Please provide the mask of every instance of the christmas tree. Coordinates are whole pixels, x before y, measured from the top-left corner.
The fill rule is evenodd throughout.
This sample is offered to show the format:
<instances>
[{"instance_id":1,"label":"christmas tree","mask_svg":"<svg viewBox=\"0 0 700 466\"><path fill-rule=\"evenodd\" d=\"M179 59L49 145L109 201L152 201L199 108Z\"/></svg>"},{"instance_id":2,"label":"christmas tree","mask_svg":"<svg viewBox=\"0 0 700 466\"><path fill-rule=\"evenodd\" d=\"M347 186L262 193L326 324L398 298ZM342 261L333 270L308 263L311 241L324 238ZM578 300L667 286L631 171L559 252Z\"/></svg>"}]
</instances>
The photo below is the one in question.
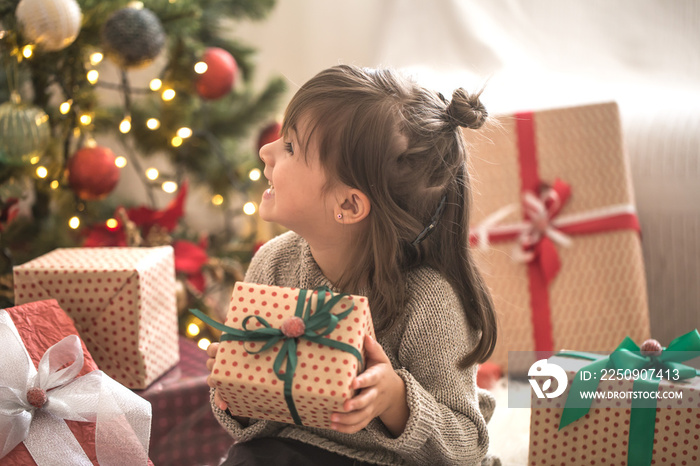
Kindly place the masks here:
<instances>
[{"instance_id":1,"label":"christmas tree","mask_svg":"<svg viewBox=\"0 0 700 466\"><path fill-rule=\"evenodd\" d=\"M253 90L254 50L231 37L232 20L260 20L274 7L274 0L149 0L142 2L87 0L0 0L0 259L0 290L4 307L12 304L12 267L59 247L108 246L153 246L171 244L175 250L182 332L202 335L207 329L193 328L186 307L209 308L233 280L239 279L259 240L254 228L237 229L231 217L253 213L256 203L249 201L261 174L256 145L280 132L274 117L285 88L283 80L274 78L261 90ZM182 214L188 187L205 187L224 218L222 230L202 235L196 225L187 225ZM119 180L122 168L128 164L138 173L145 194L140 202L128 204L111 194ZM161 173L146 164L152 156L166 157L173 173ZM163 191L170 194L165 206L157 203Z\"/></svg>"}]
</instances>

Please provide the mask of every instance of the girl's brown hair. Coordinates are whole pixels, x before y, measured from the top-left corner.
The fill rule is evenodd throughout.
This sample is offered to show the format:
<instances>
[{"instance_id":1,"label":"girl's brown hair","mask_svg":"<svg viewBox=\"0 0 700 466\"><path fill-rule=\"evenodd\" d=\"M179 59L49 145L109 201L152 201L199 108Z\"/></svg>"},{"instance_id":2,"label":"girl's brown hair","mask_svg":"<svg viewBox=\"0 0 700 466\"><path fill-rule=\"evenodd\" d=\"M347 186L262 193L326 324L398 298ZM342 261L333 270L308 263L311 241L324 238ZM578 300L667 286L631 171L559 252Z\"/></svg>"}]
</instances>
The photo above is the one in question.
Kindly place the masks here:
<instances>
[{"instance_id":1,"label":"girl's brown hair","mask_svg":"<svg viewBox=\"0 0 700 466\"><path fill-rule=\"evenodd\" d=\"M462 89L455 90L450 103L441 94L430 91L391 70L374 70L342 65L324 70L302 86L292 99L286 111L282 131L284 135L304 117L307 130L305 135L306 145L313 138L331 183L339 182L362 191L370 200L369 225L362 238L357 238L355 259L336 286L346 292L357 292L369 283L369 298L378 335L389 331L405 308L406 271L424 265L439 271L449 282L460 298L469 323L482 334L479 343L459 363L464 368L487 359L495 346L497 331L491 298L470 254L468 237L470 193L466 146L459 126L476 129L482 126L487 114L477 95L470 95ZM415 240L434 215L444 195L446 200L440 219L431 235L416 245Z\"/></svg>"}]
</instances>

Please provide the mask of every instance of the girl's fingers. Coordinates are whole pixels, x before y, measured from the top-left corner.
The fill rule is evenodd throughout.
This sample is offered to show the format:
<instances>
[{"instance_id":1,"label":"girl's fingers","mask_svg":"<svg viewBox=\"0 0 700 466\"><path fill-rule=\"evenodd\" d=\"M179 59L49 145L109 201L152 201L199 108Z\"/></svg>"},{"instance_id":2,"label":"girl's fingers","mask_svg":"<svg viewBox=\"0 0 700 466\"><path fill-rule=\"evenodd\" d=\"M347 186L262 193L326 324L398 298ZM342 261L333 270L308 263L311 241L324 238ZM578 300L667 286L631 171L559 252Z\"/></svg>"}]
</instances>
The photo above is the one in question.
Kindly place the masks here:
<instances>
[{"instance_id":1,"label":"girl's fingers","mask_svg":"<svg viewBox=\"0 0 700 466\"><path fill-rule=\"evenodd\" d=\"M218 350L219 346L220 343L216 342L212 342L208 347L206 351L207 355L211 358L215 358L216 354Z\"/></svg>"},{"instance_id":2,"label":"girl's fingers","mask_svg":"<svg viewBox=\"0 0 700 466\"><path fill-rule=\"evenodd\" d=\"M377 390L370 389L368 390L364 390L358 395L349 400L344 403L343 408L346 412L350 412L364 409L372 403L377 399Z\"/></svg>"},{"instance_id":3,"label":"girl's fingers","mask_svg":"<svg viewBox=\"0 0 700 466\"><path fill-rule=\"evenodd\" d=\"M366 408L348 413L333 413L331 416L331 421L334 426L338 427L342 427L342 426L350 428L360 426L358 430L367 425L372 418L370 410L367 408Z\"/></svg>"},{"instance_id":4,"label":"girl's fingers","mask_svg":"<svg viewBox=\"0 0 700 466\"><path fill-rule=\"evenodd\" d=\"M215 362L215 359L211 358L206 361L206 365L207 369L211 372Z\"/></svg>"},{"instance_id":5,"label":"girl's fingers","mask_svg":"<svg viewBox=\"0 0 700 466\"><path fill-rule=\"evenodd\" d=\"M225 411L228 407L226 402L220 397L218 390L215 390L214 399L216 406L220 409Z\"/></svg>"},{"instance_id":6,"label":"girl's fingers","mask_svg":"<svg viewBox=\"0 0 700 466\"><path fill-rule=\"evenodd\" d=\"M372 366L359 375L354 379L352 384L352 388L357 390L358 389L366 388L377 384L381 378L381 374L378 366Z\"/></svg>"},{"instance_id":7,"label":"girl's fingers","mask_svg":"<svg viewBox=\"0 0 700 466\"><path fill-rule=\"evenodd\" d=\"M368 365L372 361L376 363L390 363L390 362L383 349L379 343L367 334L364 338L364 347L367 353Z\"/></svg>"}]
</instances>

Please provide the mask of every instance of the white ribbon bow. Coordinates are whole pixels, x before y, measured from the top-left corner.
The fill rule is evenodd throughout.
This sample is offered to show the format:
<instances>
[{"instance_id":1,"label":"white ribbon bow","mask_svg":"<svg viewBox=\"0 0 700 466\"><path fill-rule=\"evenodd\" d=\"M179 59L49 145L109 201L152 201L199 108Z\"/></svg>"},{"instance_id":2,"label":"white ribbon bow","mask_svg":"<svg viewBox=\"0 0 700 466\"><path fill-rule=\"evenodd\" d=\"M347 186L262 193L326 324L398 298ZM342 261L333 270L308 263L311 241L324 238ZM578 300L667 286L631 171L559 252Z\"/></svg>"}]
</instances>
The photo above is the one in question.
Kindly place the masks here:
<instances>
[{"instance_id":1,"label":"white ribbon bow","mask_svg":"<svg viewBox=\"0 0 700 466\"><path fill-rule=\"evenodd\" d=\"M83 365L83 354L79 338L75 335L68 336L47 350L36 369L9 314L4 310L0 310L0 419L0 459L4 457L20 443L24 443L37 465L69 464L90 466L93 465L64 420L96 422L95 441L97 459L100 465L147 464L151 422L151 406L148 402L98 370L76 378ZM48 400L38 409L27 400L27 392L34 387L43 390Z\"/></svg>"}]
</instances>

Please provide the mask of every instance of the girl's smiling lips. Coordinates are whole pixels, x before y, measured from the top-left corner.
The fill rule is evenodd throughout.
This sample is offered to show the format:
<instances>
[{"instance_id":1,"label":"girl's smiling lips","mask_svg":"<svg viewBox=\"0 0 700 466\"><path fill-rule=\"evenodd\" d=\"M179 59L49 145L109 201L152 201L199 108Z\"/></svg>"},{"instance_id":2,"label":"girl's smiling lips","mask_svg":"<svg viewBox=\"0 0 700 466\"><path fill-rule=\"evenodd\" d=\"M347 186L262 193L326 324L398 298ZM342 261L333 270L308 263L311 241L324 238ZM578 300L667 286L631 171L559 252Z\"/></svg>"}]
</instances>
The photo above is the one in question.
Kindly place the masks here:
<instances>
[{"instance_id":1,"label":"girl's smiling lips","mask_svg":"<svg viewBox=\"0 0 700 466\"><path fill-rule=\"evenodd\" d=\"M274 198L274 192L275 194L274 187L271 181L268 181L268 183L270 187L263 192L263 199L269 199Z\"/></svg>"}]
</instances>

